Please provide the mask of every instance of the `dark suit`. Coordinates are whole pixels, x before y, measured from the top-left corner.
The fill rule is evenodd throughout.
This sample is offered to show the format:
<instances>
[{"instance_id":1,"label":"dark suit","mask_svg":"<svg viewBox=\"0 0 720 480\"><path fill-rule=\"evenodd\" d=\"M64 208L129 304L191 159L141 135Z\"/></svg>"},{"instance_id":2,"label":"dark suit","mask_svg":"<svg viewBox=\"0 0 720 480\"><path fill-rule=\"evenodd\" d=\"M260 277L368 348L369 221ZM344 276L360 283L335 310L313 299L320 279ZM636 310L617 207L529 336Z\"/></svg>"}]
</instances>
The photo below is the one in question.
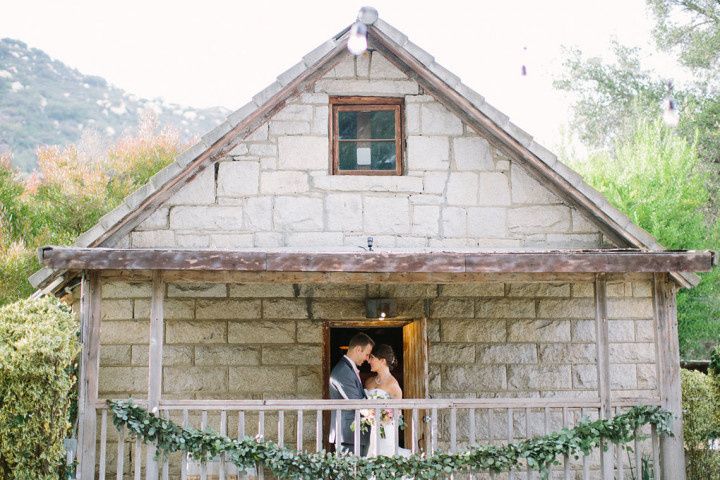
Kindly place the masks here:
<instances>
[{"instance_id":1,"label":"dark suit","mask_svg":"<svg viewBox=\"0 0 720 480\"><path fill-rule=\"evenodd\" d=\"M354 400L367 398L362 384L351 365L351 361L347 357L343 356L333 369L330 376L330 383L329 388L330 398L336 400L349 399ZM341 421L340 442L343 448L354 453L354 433L351 426L354 421L355 410L345 410L341 412ZM360 454L366 457L369 443L369 432L364 433L360 433ZM331 416L329 441L334 445L336 438L335 424L336 411L332 411Z\"/></svg>"}]
</instances>

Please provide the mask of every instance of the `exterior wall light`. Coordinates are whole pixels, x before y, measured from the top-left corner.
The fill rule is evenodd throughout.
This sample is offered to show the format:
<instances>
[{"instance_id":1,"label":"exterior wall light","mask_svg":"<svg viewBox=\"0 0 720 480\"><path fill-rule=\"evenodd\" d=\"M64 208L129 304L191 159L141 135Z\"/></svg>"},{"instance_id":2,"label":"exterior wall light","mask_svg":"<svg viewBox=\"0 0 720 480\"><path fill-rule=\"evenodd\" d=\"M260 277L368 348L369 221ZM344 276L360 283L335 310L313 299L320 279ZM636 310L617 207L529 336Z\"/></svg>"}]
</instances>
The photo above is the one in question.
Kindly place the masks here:
<instances>
[{"instance_id":1,"label":"exterior wall light","mask_svg":"<svg viewBox=\"0 0 720 480\"><path fill-rule=\"evenodd\" d=\"M396 302L392 299L366 299L366 318L385 319L397 316Z\"/></svg>"},{"instance_id":2,"label":"exterior wall light","mask_svg":"<svg viewBox=\"0 0 720 480\"><path fill-rule=\"evenodd\" d=\"M354 55L360 55L367 50L367 28L365 24L357 20L352 26L350 30L350 34L348 40L348 50Z\"/></svg>"}]
</instances>

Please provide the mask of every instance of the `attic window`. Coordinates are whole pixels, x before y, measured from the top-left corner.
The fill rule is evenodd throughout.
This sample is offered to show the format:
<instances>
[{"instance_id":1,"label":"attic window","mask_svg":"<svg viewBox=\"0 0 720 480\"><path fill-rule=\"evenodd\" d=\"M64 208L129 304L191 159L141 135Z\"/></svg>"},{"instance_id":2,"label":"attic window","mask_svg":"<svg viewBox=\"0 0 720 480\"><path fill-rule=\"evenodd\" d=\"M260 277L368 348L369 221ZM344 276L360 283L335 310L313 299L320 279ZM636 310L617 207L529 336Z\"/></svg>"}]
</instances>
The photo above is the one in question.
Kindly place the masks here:
<instances>
[{"instance_id":1,"label":"attic window","mask_svg":"<svg viewBox=\"0 0 720 480\"><path fill-rule=\"evenodd\" d=\"M332 97L330 101L331 109L331 117L332 173L340 175L402 175L402 98L372 97Z\"/></svg>"}]
</instances>

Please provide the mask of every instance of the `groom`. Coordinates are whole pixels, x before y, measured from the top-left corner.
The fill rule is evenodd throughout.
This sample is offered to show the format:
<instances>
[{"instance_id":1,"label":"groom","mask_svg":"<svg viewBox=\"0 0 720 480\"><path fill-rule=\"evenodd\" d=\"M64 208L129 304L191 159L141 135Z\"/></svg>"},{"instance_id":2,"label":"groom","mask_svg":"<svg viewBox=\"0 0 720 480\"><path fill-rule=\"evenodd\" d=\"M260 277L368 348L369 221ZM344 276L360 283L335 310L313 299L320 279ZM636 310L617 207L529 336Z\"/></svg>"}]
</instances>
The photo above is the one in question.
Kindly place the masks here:
<instances>
[{"instance_id":1,"label":"groom","mask_svg":"<svg viewBox=\"0 0 720 480\"><path fill-rule=\"evenodd\" d=\"M374 345L374 341L367 335L363 333L358 333L350 340L347 352L335 366L330 374L329 385L330 398L335 400L346 399L354 400L367 398L360 377L358 367L367 361ZM354 421L355 410L341 411L340 431L336 433L336 411L332 410L331 416L329 442L335 445L336 435L340 436L341 448L352 453L354 449L354 433L351 426ZM366 457L369 443L369 432L360 432L360 455Z\"/></svg>"}]
</instances>

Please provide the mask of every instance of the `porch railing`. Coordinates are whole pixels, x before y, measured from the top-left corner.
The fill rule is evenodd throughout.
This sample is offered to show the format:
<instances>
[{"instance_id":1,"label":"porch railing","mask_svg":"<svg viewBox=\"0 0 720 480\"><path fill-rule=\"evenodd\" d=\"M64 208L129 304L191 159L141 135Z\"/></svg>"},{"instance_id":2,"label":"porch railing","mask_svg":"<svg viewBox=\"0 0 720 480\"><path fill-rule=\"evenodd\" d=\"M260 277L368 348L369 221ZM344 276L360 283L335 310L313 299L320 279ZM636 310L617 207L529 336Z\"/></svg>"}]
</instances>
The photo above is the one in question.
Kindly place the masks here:
<instances>
[{"instance_id":1,"label":"porch railing","mask_svg":"<svg viewBox=\"0 0 720 480\"><path fill-rule=\"evenodd\" d=\"M403 446L413 452L460 451L474 445L499 444L550 433L565 427L574 427L582 418L597 419L601 414L601 406L598 400L549 399L510 399L425 399L341 401L324 400L165 400L160 402L159 414L185 426L212 429L222 434L239 438L260 436L286 447L306 451L318 451L333 446L326 443L331 411L355 410L355 419L359 421L360 409L374 409L377 419L380 410L393 410L393 425L396 429L400 411L407 427L397 435L396 449ZM618 446L604 453L596 451L577 460L567 456L558 460L560 464L552 468L551 478L571 479L612 478L621 479L642 478L638 467L653 468L655 478L660 478L659 438L654 429L649 428L636 432L631 454ZM146 477L147 449L139 440L132 440L112 425L109 412L105 403L97 403L96 408L98 417L96 479L141 480ZM173 454L159 466L159 479L209 480L264 479L263 466L242 472L221 457L211 462L197 464L185 455ZM476 471L470 476L478 478L536 479L540 475L528 468L501 475ZM622 413L633 405L658 403L644 399L613 402L613 416ZM355 429L355 454L359 454L359 429Z\"/></svg>"}]
</instances>

